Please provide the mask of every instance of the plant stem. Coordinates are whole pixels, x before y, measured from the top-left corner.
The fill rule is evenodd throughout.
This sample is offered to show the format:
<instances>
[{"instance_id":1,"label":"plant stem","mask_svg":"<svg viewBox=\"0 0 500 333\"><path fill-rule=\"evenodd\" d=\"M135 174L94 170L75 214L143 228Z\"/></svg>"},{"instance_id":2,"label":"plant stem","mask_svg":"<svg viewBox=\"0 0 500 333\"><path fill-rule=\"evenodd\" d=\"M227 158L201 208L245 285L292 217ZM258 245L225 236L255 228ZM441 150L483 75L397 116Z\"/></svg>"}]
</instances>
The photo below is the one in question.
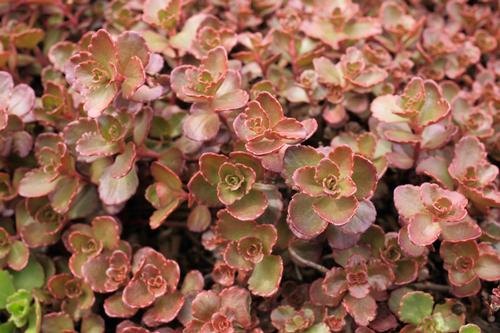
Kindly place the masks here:
<instances>
[{"instance_id":1,"label":"plant stem","mask_svg":"<svg viewBox=\"0 0 500 333\"><path fill-rule=\"evenodd\" d=\"M313 262L302 257L292 248L294 247L289 247L288 250L292 258L293 258L301 264L302 264L309 267L326 274L329 270L329 269L324 266L321 265Z\"/></svg>"},{"instance_id":2,"label":"plant stem","mask_svg":"<svg viewBox=\"0 0 500 333\"><path fill-rule=\"evenodd\" d=\"M430 282L424 282L422 283L416 283L412 284L412 286L418 289L423 289L436 291L445 292L450 292L450 287L446 285L442 285Z\"/></svg>"}]
</instances>

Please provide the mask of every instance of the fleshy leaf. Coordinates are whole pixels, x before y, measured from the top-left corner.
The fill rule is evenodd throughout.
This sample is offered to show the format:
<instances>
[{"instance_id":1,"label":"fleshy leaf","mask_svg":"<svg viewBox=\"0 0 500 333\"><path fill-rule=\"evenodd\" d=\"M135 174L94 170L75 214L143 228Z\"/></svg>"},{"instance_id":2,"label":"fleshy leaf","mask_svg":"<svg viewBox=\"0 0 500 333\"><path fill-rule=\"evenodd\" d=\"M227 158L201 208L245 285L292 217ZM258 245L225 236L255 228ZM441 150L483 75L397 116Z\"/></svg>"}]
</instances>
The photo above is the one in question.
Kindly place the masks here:
<instances>
[{"instance_id":1,"label":"fleshy leaf","mask_svg":"<svg viewBox=\"0 0 500 333\"><path fill-rule=\"evenodd\" d=\"M287 223L294 234L301 239L311 239L322 233L328 225L327 222L316 214L313 208L314 198L313 198L301 193L298 193L293 196L288 208L288 212Z\"/></svg>"},{"instance_id":2,"label":"fleshy leaf","mask_svg":"<svg viewBox=\"0 0 500 333\"><path fill-rule=\"evenodd\" d=\"M256 190L252 190L239 200L227 207L228 212L235 217L242 220L254 220L263 214L268 205L267 197L260 191Z\"/></svg>"},{"instance_id":3,"label":"fleshy leaf","mask_svg":"<svg viewBox=\"0 0 500 333\"><path fill-rule=\"evenodd\" d=\"M111 170L112 169L108 168L101 177L99 181L99 196L104 203L110 205L114 205L122 203L128 200L135 193L138 186L139 180L135 168L132 168L124 177L116 179L112 177Z\"/></svg>"},{"instance_id":4,"label":"fleshy leaf","mask_svg":"<svg viewBox=\"0 0 500 333\"><path fill-rule=\"evenodd\" d=\"M414 291L416 292L411 292L405 295L401 300L399 311L399 317L403 322L412 324L417 325L421 323L423 319L431 315L433 308L434 302L433 297L429 294L424 292L418 291Z\"/></svg>"},{"instance_id":5,"label":"fleshy leaf","mask_svg":"<svg viewBox=\"0 0 500 333\"><path fill-rule=\"evenodd\" d=\"M343 300L343 304L346 310L354 319L357 324L362 326L366 326L375 318L377 309L377 305L374 299L369 295L361 299L355 298L350 295L346 295Z\"/></svg>"},{"instance_id":6,"label":"fleshy leaf","mask_svg":"<svg viewBox=\"0 0 500 333\"><path fill-rule=\"evenodd\" d=\"M0 288L0 309L4 309L7 303L7 299L10 295L14 294L16 290L14 284L12 277L8 272L4 270L0 270L0 284L3 288Z\"/></svg>"},{"instance_id":7,"label":"fleshy leaf","mask_svg":"<svg viewBox=\"0 0 500 333\"><path fill-rule=\"evenodd\" d=\"M271 296L277 292L282 277L283 269L283 264L281 256L270 255L264 257L263 260L256 265L248 282L250 291L255 295L266 297Z\"/></svg>"},{"instance_id":8,"label":"fleshy leaf","mask_svg":"<svg viewBox=\"0 0 500 333\"><path fill-rule=\"evenodd\" d=\"M36 197L40 197L48 194L52 192L56 187L58 182L54 174L46 172L41 169L34 169L26 174L20 182L18 191L21 196L33 198Z\"/></svg>"}]
</instances>

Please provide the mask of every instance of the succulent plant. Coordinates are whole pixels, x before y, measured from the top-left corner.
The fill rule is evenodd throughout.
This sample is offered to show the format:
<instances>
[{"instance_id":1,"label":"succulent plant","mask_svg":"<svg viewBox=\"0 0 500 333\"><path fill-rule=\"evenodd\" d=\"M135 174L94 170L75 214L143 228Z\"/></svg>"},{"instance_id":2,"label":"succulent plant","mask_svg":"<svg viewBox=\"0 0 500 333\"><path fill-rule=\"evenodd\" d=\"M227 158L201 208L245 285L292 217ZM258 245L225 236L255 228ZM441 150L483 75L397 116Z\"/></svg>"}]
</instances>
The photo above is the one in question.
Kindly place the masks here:
<instances>
[{"instance_id":1,"label":"succulent plant","mask_svg":"<svg viewBox=\"0 0 500 333\"><path fill-rule=\"evenodd\" d=\"M27 0L0 2L0 328L0 333L106 333L327 333L332 332L475 333L500 331L500 198L498 170L500 154L500 79L498 3L491 1L213 0L65 1Z\"/></svg>"}]
</instances>

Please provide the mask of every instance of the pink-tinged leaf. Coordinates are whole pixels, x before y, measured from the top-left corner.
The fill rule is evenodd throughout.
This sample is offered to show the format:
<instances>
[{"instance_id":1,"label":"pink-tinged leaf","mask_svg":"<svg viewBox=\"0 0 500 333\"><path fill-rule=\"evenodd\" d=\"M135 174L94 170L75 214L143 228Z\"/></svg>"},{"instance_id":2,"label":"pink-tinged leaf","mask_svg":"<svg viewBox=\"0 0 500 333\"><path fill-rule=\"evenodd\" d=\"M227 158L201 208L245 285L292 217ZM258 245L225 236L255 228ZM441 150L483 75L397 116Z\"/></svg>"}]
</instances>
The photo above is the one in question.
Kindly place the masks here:
<instances>
[{"instance_id":1,"label":"pink-tinged leaf","mask_svg":"<svg viewBox=\"0 0 500 333\"><path fill-rule=\"evenodd\" d=\"M390 129L384 131L384 135L386 139L392 142L406 144L410 144L410 143L414 144L420 142L420 137L417 135L413 134L410 130L411 129Z\"/></svg>"},{"instance_id":2,"label":"pink-tinged leaf","mask_svg":"<svg viewBox=\"0 0 500 333\"><path fill-rule=\"evenodd\" d=\"M349 119L348 114L345 108L342 104L338 104L334 107L325 107L322 114L323 119L332 127L335 128L339 128L343 126L348 120Z\"/></svg>"},{"instance_id":3,"label":"pink-tinged leaf","mask_svg":"<svg viewBox=\"0 0 500 333\"><path fill-rule=\"evenodd\" d=\"M180 8L183 2L179 0L148 0L144 2L143 13L143 20L147 23L163 29L170 29L174 27L177 19L180 14Z\"/></svg>"},{"instance_id":4,"label":"pink-tinged leaf","mask_svg":"<svg viewBox=\"0 0 500 333\"><path fill-rule=\"evenodd\" d=\"M486 157L486 151L484 145L480 142L478 138L474 136L466 136L461 139L455 146L455 155L452 163L450 164L449 169L450 175L453 177L464 174L468 167L475 167L481 164Z\"/></svg>"},{"instance_id":5,"label":"pink-tinged leaf","mask_svg":"<svg viewBox=\"0 0 500 333\"><path fill-rule=\"evenodd\" d=\"M359 299L355 298L350 295L346 295L344 298L342 303L347 312L352 316L357 324L363 326L367 326L376 316L377 309L377 305L374 299L369 295L363 298Z\"/></svg>"},{"instance_id":6,"label":"pink-tinged leaf","mask_svg":"<svg viewBox=\"0 0 500 333\"><path fill-rule=\"evenodd\" d=\"M322 289L325 294L330 297L339 298L339 299L346 293L348 289L348 285L346 279L346 274L343 268L335 267L328 271L322 283Z\"/></svg>"},{"instance_id":7,"label":"pink-tinged leaf","mask_svg":"<svg viewBox=\"0 0 500 333\"><path fill-rule=\"evenodd\" d=\"M106 283L107 278L106 271L109 267L109 258L106 254L102 254L88 259L83 265L82 270L82 274L85 280L89 285L93 291L101 293L105 293L114 291L118 286L117 284L115 288Z\"/></svg>"},{"instance_id":8,"label":"pink-tinged leaf","mask_svg":"<svg viewBox=\"0 0 500 333\"><path fill-rule=\"evenodd\" d=\"M117 156L114 162L110 167L110 171L111 177L116 179L121 178L127 175L134 166L135 161L136 157L136 147L133 142L129 142L124 148L123 152Z\"/></svg>"},{"instance_id":9,"label":"pink-tinged leaf","mask_svg":"<svg viewBox=\"0 0 500 333\"><path fill-rule=\"evenodd\" d=\"M200 271L196 270L190 270L186 275L182 284L182 286L180 290L181 291L183 295L188 295L198 293L202 291L205 283L204 280L203 276Z\"/></svg>"},{"instance_id":10,"label":"pink-tinged leaf","mask_svg":"<svg viewBox=\"0 0 500 333\"><path fill-rule=\"evenodd\" d=\"M6 128L8 124L9 118L9 116L7 112L8 111L3 108L1 108L0 111L0 130L2 130Z\"/></svg>"},{"instance_id":11,"label":"pink-tinged leaf","mask_svg":"<svg viewBox=\"0 0 500 333\"><path fill-rule=\"evenodd\" d=\"M145 79L145 73L142 61L137 56L133 56L128 63L122 74L125 79L123 82L121 87L123 96L127 99L130 99L140 86L144 85Z\"/></svg>"},{"instance_id":12,"label":"pink-tinged leaf","mask_svg":"<svg viewBox=\"0 0 500 333\"><path fill-rule=\"evenodd\" d=\"M7 104L9 100L11 94L14 87L14 82L11 75L7 72L3 71L0 71L0 102L4 108Z\"/></svg>"},{"instance_id":13,"label":"pink-tinged leaf","mask_svg":"<svg viewBox=\"0 0 500 333\"><path fill-rule=\"evenodd\" d=\"M424 205L436 221L451 222L461 221L467 214L466 206L468 201L462 194L458 192L445 190L439 187L438 185L429 183L423 183L420 187L420 197ZM443 198L450 204L449 211L443 216L439 216L439 211L435 210L436 200L439 200Z\"/></svg>"},{"instance_id":14,"label":"pink-tinged leaf","mask_svg":"<svg viewBox=\"0 0 500 333\"><path fill-rule=\"evenodd\" d=\"M412 282L417 279L418 273L418 269L419 269L417 261L412 259L402 259L397 262L394 271L395 278L394 283L397 285L404 285Z\"/></svg>"},{"instance_id":15,"label":"pink-tinged leaf","mask_svg":"<svg viewBox=\"0 0 500 333\"><path fill-rule=\"evenodd\" d=\"M104 309L107 316L114 318L127 318L131 317L137 313L138 309L129 306L123 302L122 297L122 293L118 292L107 298L104 303Z\"/></svg>"},{"instance_id":16,"label":"pink-tinged leaf","mask_svg":"<svg viewBox=\"0 0 500 333\"><path fill-rule=\"evenodd\" d=\"M344 74L339 66L334 65L332 61L325 57L321 57L313 59L314 70L318 75L321 82L332 85L341 87L345 86Z\"/></svg>"},{"instance_id":17,"label":"pink-tinged leaf","mask_svg":"<svg viewBox=\"0 0 500 333\"><path fill-rule=\"evenodd\" d=\"M212 107L217 111L224 111L238 109L244 107L248 101L249 97L248 93L242 89L238 89L233 91L228 92L222 95L217 96L212 103Z\"/></svg>"},{"instance_id":18,"label":"pink-tinged leaf","mask_svg":"<svg viewBox=\"0 0 500 333\"><path fill-rule=\"evenodd\" d=\"M239 253L236 242L231 242L233 243L228 244L223 254L224 262L231 268L235 270L250 271L253 267L253 263L247 260Z\"/></svg>"},{"instance_id":19,"label":"pink-tinged leaf","mask_svg":"<svg viewBox=\"0 0 500 333\"><path fill-rule=\"evenodd\" d=\"M113 155L119 151L119 144L115 142L110 142L105 140L99 133L95 132L89 132L84 134L83 134L76 144L76 150L79 155L88 157L95 156L100 157L109 156Z\"/></svg>"},{"instance_id":20,"label":"pink-tinged leaf","mask_svg":"<svg viewBox=\"0 0 500 333\"><path fill-rule=\"evenodd\" d=\"M423 246L430 245L438 238L441 232L441 225L437 222L433 222L431 216L426 214L418 214L413 217L408 226L408 232L410 240L417 245Z\"/></svg>"},{"instance_id":21,"label":"pink-tinged leaf","mask_svg":"<svg viewBox=\"0 0 500 333\"><path fill-rule=\"evenodd\" d=\"M354 158L353 172L351 178L355 182L357 191L356 191L355 195L358 200L368 199L372 196L375 190L377 183L377 171L374 165L369 160L365 158L360 155L355 155Z\"/></svg>"},{"instance_id":22,"label":"pink-tinged leaf","mask_svg":"<svg viewBox=\"0 0 500 333\"><path fill-rule=\"evenodd\" d=\"M198 320L205 321L209 321L213 314L219 310L220 306L221 299L212 289L207 291L203 291L198 294L194 299L191 306L192 312L193 317Z\"/></svg>"},{"instance_id":23,"label":"pink-tinged leaf","mask_svg":"<svg viewBox=\"0 0 500 333\"><path fill-rule=\"evenodd\" d=\"M379 20L375 18L364 17L356 20L353 20L345 26L344 31L348 39L362 39L367 38L371 36L380 34L382 32L382 28Z\"/></svg>"},{"instance_id":24,"label":"pink-tinged leaf","mask_svg":"<svg viewBox=\"0 0 500 333\"><path fill-rule=\"evenodd\" d=\"M33 110L35 103L35 94L32 88L25 84L19 84L13 89L9 100L7 105L7 109L9 114L15 115L21 118L26 115Z\"/></svg>"},{"instance_id":25,"label":"pink-tinged leaf","mask_svg":"<svg viewBox=\"0 0 500 333\"><path fill-rule=\"evenodd\" d=\"M359 204L357 200L353 197L347 197L335 199L328 196L324 196L319 199L315 200L313 204L313 208L314 212L320 216L324 220L335 225L340 226L345 224L349 222L354 215L357 209Z\"/></svg>"},{"instance_id":26,"label":"pink-tinged leaf","mask_svg":"<svg viewBox=\"0 0 500 333\"><path fill-rule=\"evenodd\" d=\"M332 249L340 250L344 250L353 247L357 243L360 238L360 234L347 233L342 230L350 225L348 224L340 228L333 225L330 225L327 229L326 233L329 244Z\"/></svg>"},{"instance_id":27,"label":"pink-tinged leaf","mask_svg":"<svg viewBox=\"0 0 500 333\"><path fill-rule=\"evenodd\" d=\"M436 156L437 157L431 156L424 160L419 163L415 171L420 174L424 174L432 178L436 181L442 186L450 190L454 188L453 180L448 172L448 168L449 162L444 159L444 158Z\"/></svg>"},{"instance_id":28,"label":"pink-tinged leaf","mask_svg":"<svg viewBox=\"0 0 500 333\"><path fill-rule=\"evenodd\" d=\"M429 125L437 122L447 116L450 110L450 106L446 100L442 96L441 89L434 81L428 80L424 82L425 96L424 103L421 108L418 114L418 122L421 127L425 127Z\"/></svg>"},{"instance_id":29,"label":"pink-tinged leaf","mask_svg":"<svg viewBox=\"0 0 500 333\"><path fill-rule=\"evenodd\" d=\"M352 174L354 162L354 157L352 149L346 145L340 145L342 146L337 146L333 148L328 157L332 161L333 161L340 171L340 175L348 177Z\"/></svg>"},{"instance_id":30,"label":"pink-tinged leaf","mask_svg":"<svg viewBox=\"0 0 500 333\"><path fill-rule=\"evenodd\" d=\"M260 191L253 189L243 197L239 200L227 207L229 213L236 218L243 220L254 220L263 214L268 206L268 202L266 196Z\"/></svg>"},{"instance_id":31,"label":"pink-tinged leaf","mask_svg":"<svg viewBox=\"0 0 500 333\"><path fill-rule=\"evenodd\" d=\"M422 203L420 199L420 188L416 186L412 185L402 185L397 187L394 191L394 204L400 216L407 220L417 214L425 211L425 208Z\"/></svg>"},{"instance_id":32,"label":"pink-tinged leaf","mask_svg":"<svg viewBox=\"0 0 500 333\"><path fill-rule=\"evenodd\" d=\"M390 266L379 261L373 261L368 264L368 281L372 289L376 291L383 291L388 289L392 284L395 278L395 275Z\"/></svg>"},{"instance_id":33,"label":"pink-tinged leaf","mask_svg":"<svg viewBox=\"0 0 500 333\"><path fill-rule=\"evenodd\" d=\"M449 118L446 118L439 122L425 127L421 134L421 147L424 149L431 150L440 148L450 141L450 140L457 131L457 128L451 124Z\"/></svg>"},{"instance_id":34,"label":"pink-tinged leaf","mask_svg":"<svg viewBox=\"0 0 500 333\"><path fill-rule=\"evenodd\" d=\"M64 176L59 178L56 189L49 196L52 208L57 212L61 214L65 214L70 208L70 206L73 202L80 188L80 184L79 179L75 177Z\"/></svg>"},{"instance_id":35,"label":"pink-tinged leaf","mask_svg":"<svg viewBox=\"0 0 500 333\"><path fill-rule=\"evenodd\" d=\"M61 312L55 313L57 312L53 312L43 316L42 325L42 332L47 333L56 333L67 332L72 333L70 332L75 332L74 327L73 321L67 313Z\"/></svg>"},{"instance_id":36,"label":"pink-tinged leaf","mask_svg":"<svg viewBox=\"0 0 500 333\"><path fill-rule=\"evenodd\" d=\"M21 196L29 198L32 198L44 196L50 193L55 190L58 183L58 179L56 174L46 172L41 169L33 169L24 175L21 181L20 180L18 191Z\"/></svg>"},{"instance_id":37,"label":"pink-tinged leaf","mask_svg":"<svg viewBox=\"0 0 500 333\"><path fill-rule=\"evenodd\" d=\"M311 37L320 39L321 41L335 49L339 49L339 43L347 38L346 34L341 31L339 32L335 27L328 19L324 18L319 18L310 22L306 21L302 23L301 30Z\"/></svg>"},{"instance_id":38,"label":"pink-tinged leaf","mask_svg":"<svg viewBox=\"0 0 500 333\"><path fill-rule=\"evenodd\" d=\"M94 33L89 46L89 50L93 57L98 63L106 68L109 73L111 70L111 66L116 65L116 48L111 36L105 29L101 29Z\"/></svg>"},{"instance_id":39,"label":"pink-tinged leaf","mask_svg":"<svg viewBox=\"0 0 500 333\"><path fill-rule=\"evenodd\" d=\"M488 281L496 281L500 280L500 257L495 253L487 253L485 254L481 254L477 261L476 267L474 269L478 277L483 280Z\"/></svg>"},{"instance_id":40,"label":"pink-tinged leaf","mask_svg":"<svg viewBox=\"0 0 500 333\"><path fill-rule=\"evenodd\" d=\"M383 122L389 123L406 122L408 120L396 114L402 112L401 106L399 104L399 97L392 95L384 95L376 98L373 101L370 107L373 117Z\"/></svg>"},{"instance_id":41,"label":"pink-tinged leaf","mask_svg":"<svg viewBox=\"0 0 500 333\"><path fill-rule=\"evenodd\" d=\"M295 171L292 178L294 182L298 187L300 191L310 196L317 196L323 194L323 186L317 182L315 178L316 168L312 166L307 166L299 168Z\"/></svg>"},{"instance_id":42,"label":"pink-tinged leaf","mask_svg":"<svg viewBox=\"0 0 500 333\"><path fill-rule=\"evenodd\" d=\"M188 18L185 22L183 26L181 31L177 34L171 37L169 41L171 46L179 50L181 55L185 54L187 52L191 49L193 43L196 38L197 32L201 24L207 19L208 15L205 13L199 13Z\"/></svg>"},{"instance_id":43,"label":"pink-tinged leaf","mask_svg":"<svg viewBox=\"0 0 500 333\"><path fill-rule=\"evenodd\" d=\"M245 148L251 153L258 156L267 155L274 153L276 153L283 147L285 143L283 139L278 136L274 134L271 134L267 136L262 136L254 140L250 141L246 143Z\"/></svg>"},{"instance_id":44,"label":"pink-tinged leaf","mask_svg":"<svg viewBox=\"0 0 500 333\"><path fill-rule=\"evenodd\" d=\"M481 228L477 224L477 223L468 217L460 221L456 222L444 222L440 223L441 227L441 233L443 240L451 242L458 242L470 240L479 238L481 236L482 232Z\"/></svg>"},{"instance_id":45,"label":"pink-tinged leaf","mask_svg":"<svg viewBox=\"0 0 500 333\"><path fill-rule=\"evenodd\" d=\"M84 109L87 113L89 117L94 118L99 117L102 113L113 101L118 91L117 86L113 83L100 86L89 92L85 96Z\"/></svg>"},{"instance_id":46,"label":"pink-tinged leaf","mask_svg":"<svg viewBox=\"0 0 500 333\"><path fill-rule=\"evenodd\" d=\"M189 214L187 221L187 226L190 231L195 232L202 232L206 230L210 226L211 220L211 216L210 211L207 206L203 205L198 205L193 208Z\"/></svg>"},{"instance_id":47,"label":"pink-tinged leaf","mask_svg":"<svg viewBox=\"0 0 500 333\"><path fill-rule=\"evenodd\" d=\"M174 192L178 192L182 191L182 183L177 174L163 164L159 162L154 162L151 166L151 173L156 181L163 184L167 185L168 188Z\"/></svg>"},{"instance_id":48,"label":"pink-tinged leaf","mask_svg":"<svg viewBox=\"0 0 500 333\"><path fill-rule=\"evenodd\" d=\"M357 76L351 80L351 83L356 86L364 88L369 88L375 86L383 81L387 78L388 74L385 70L378 67L373 66L365 69Z\"/></svg>"},{"instance_id":49,"label":"pink-tinged leaf","mask_svg":"<svg viewBox=\"0 0 500 333\"><path fill-rule=\"evenodd\" d=\"M147 285L140 276L135 276L127 285L124 289L122 299L123 303L130 307L137 308L143 308L147 307L152 304L155 300L155 295L149 292Z\"/></svg>"},{"instance_id":50,"label":"pink-tinged leaf","mask_svg":"<svg viewBox=\"0 0 500 333\"><path fill-rule=\"evenodd\" d=\"M159 228L168 217L179 205L181 201L179 199L173 198L175 199L170 200L166 205L161 207L152 214L149 221L150 227L153 229Z\"/></svg>"},{"instance_id":51,"label":"pink-tinged leaf","mask_svg":"<svg viewBox=\"0 0 500 333\"><path fill-rule=\"evenodd\" d=\"M214 112L210 111L199 111L189 115L184 119L183 126L184 134L189 138L196 141L207 141L212 139L216 136L219 131L221 124L218 114Z\"/></svg>"},{"instance_id":52,"label":"pink-tinged leaf","mask_svg":"<svg viewBox=\"0 0 500 333\"><path fill-rule=\"evenodd\" d=\"M199 165L201 174L205 180L209 182L210 184L215 185L219 182L219 169L221 165L228 161L228 158L225 156L212 153L205 153L200 157L199 161Z\"/></svg>"},{"instance_id":53,"label":"pink-tinged leaf","mask_svg":"<svg viewBox=\"0 0 500 333\"><path fill-rule=\"evenodd\" d=\"M145 41L138 32L130 31L125 31L118 36L116 43L117 53L119 68L118 68L121 73L126 73L128 67L131 66L131 62L135 61L134 58L137 57L142 64L143 69L148 65L150 52L149 51Z\"/></svg>"},{"instance_id":54,"label":"pink-tinged leaf","mask_svg":"<svg viewBox=\"0 0 500 333\"><path fill-rule=\"evenodd\" d=\"M284 116L283 109L281 105L277 99L268 92L262 92L257 96L256 100L260 105L266 114L270 122L270 126L276 125Z\"/></svg>"},{"instance_id":55,"label":"pink-tinged leaf","mask_svg":"<svg viewBox=\"0 0 500 333\"><path fill-rule=\"evenodd\" d=\"M313 207L314 199L304 194L298 193L292 197L292 199L289 204L287 222L293 233L298 237L302 239L310 239L316 237L324 231L329 224L314 212Z\"/></svg>"},{"instance_id":56,"label":"pink-tinged leaf","mask_svg":"<svg viewBox=\"0 0 500 333\"><path fill-rule=\"evenodd\" d=\"M195 200L199 202L200 204L204 204L210 207L216 207L221 205L217 195L216 187L207 182L203 176L201 172L196 172L190 180L188 184L189 193L194 196Z\"/></svg>"},{"instance_id":57,"label":"pink-tinged leaf","mask_svg":"<svg viewBox=\"0 0 500 333\"><path fill-rule=\"evenodd\" d=\"M81 328L81 333L104 333L105 331L105 323L103 319L103 318L96 314L90 313L92 314L86 315L83 319L82 317Z\"/></svg>"},{"instance_id":58,"label":"pink-tinged leaf","mask_svg":"<svg viewBox=\"0 0 500 333\"><path fill-rule=\"evenodd\" d=\"M481 283L479 278L475 278L477 279L474 279L470 282L462 286L457 286L451 285L451 291L456 297L463 298L472 296L477 295L477 294L481 289Z\"/></svg>"},{"instance_id":59,"label":"pink-tinged leaf","mask_svg":"<svg viewBox=\"0 0 500 333\"><path fill-rule=\"evenodd\" d=\"M219 295L221 299L221 311L234 318L241 326L245 328L249 328L252 324L251 307L251 303L252 299L250 293L245 289L235 286L222 290Z\"/></svg>"},{"instance_id":60,"label":"pink-tinged leaf","mask_svg":"<svg viewBox=\"0 0 500 333\"><path fill-rule=\"evenodd\" d=\"M323 279L318 279L311 283L309 290L309 294L311 301L314 305L320 305L332 307L337 306L341 302L342 298L340 297L333 297L326 294L323 289Z\"/></svg>"},{"instance_id":61,"label":"pink-tinged leaf","mask_svg":"<svg viewBox=\"0 0 500 333\"><path fill-rule=\"evenodd\" d=\"M204 68L209 71L212 76L212 78L217 79L226 73L228 64L227 51L221 46L217 46L219 47L214 48L208 52L206 58L202 59L201 63Z\"/></svg>"},{"instance_id":62,"label":"pink-tinged leaf","mask_svg":"<svg viewBox=\"0 0 500 333\"><path fill-rule=\"evenodd\" d=\"M403 252L409 256L414 257L418 257L422 255L426 252L426 247L424 246L420 246L415 244L410 240L408 232L408 225L406 225L399 230L398 237L398 242Z\"/></svg>"},{"instance_id":63,"label":"pink-tinged leaf","mask_svg":"<svg viewBox=\"0 0 500 333\"><path fill-rule=\"evenodd\" d=\"M348 223L343 225L339 227L343 233L356 234L363 233L375 222L377 214L376 208L372 202L368 200L359 201L359 205L355 213Z\"/></svg>"},{"instance_id":64,"label":"pink-tinged leaf","mask_svg":"<svg viewBox=\"0 0 500 333\"><path fill-rule=\"evenodd\" d=\"M256 265L248 281L249 285L249 290L255 295L265 297L271 296L277 292L282 277L283 269L283 264L281 256L270 255L264 257L263 260Z\"/></svg>"},{"instance_id":65,"label":"pink-tinged leaf","mask_svg":"<svg viewBox=\"0 0 500 333\"><path fill-rule=\"evenodd\" d=\"M99 190L99 196L104 203L108 205L116 205L124 202L134 195L136 191L139 184L139 180L135 168L132 168L128 174L121 178L116 179L112 177L110 167L104 172L99 181L98 192Z\"/></svg>"},{"instance_id":66,"label":"pink-tinged leaf","mask_svg":"<svg viewBox=\"0 0 500 333\"><path fill-rule=\"evenodd\" d=\"M108 249L114 249L118 247L120 239L120 235L121 231L120 229L120 225L117 220L113 217L109 216L98 216L93 219L91 223L92 225L92 230L95 238L102 242L103 246Z\"/></svg>"},{"instance_id":67,"label":"pink-tinged leaf","mask_svg":"<svg viewBox=\"0 0 500 333\"><path fill-rule=\"evenodd\" d=\"M306 166L317 166L323 157L323 155L315 150L314 148L306 146L292 146L287 149L284 156L284 162L283 174L288 182L292 182L292 177L295 171L300 168Z\"/></svg>"},{"instance_id":68,"label":"pink-tinged leaf","mask_svg":"<svg viewBox=\"0 0 500 333\"><path fill-rule=\"evenodd\" d=\"M142 318L143 323L147 326L152 327L158 326L162 324L166 324L175 319L175 318L181 309L184 303L184 296L180 292L176 291L175 292L162 296L156 300L152 307L146 311Z\"/></svg>"},{"instance_id":69,"label":"pink-tinged leaf","mask_svg":"<svg viewBox=\"0 0 500 333\"><path fill-rule=\"evenodd\" d=\"M49 50L48 55L49 61L53 64L54 68L60 71L64 71L66 65L69 61L72 55L75 51L77 47L74 43L66 41L61 41L54 44Z\"/></svg>"},{"instance_id":70,"label":"pink-tinged leaf","mask_svg":"<svg viewBox=\"0 0 500 333\"><path fill-rule=\"evenodd\" d=\"M145 141L149 133L151 127L151 123L153 118L153 112L151 108L143 108L142 110L135 114L134 118L134 122L133 135L134 143L139 146Z\"/></svg>"},{"instance_id":71,"label":"pink-tinged leaf","mask_svg":"<svg viewBox=\"0 0 500 333\"><path fill-rule=\"evenodd\" d=\"M274 131L282 137L288 140L292 140L292 142L297 142L302 140L306 138L307 134L306 130L302 124L302 123L293 118L285 118L277 123L275 127L274 126Z\"/></svg>"},{"instance_id":72,"label":"pink-tinged leaf","mask_svg":"<svg viewBox=\"0 0 500 333\"><path fill-rule=\"evenodd\" d=\"M29 248L22 242L17 240L12 243L10 247L10 251L7 257L7 264L12 270L19 271L25 268L28 263L29 258L30 254Z\"/></svg>"}]
</instances>

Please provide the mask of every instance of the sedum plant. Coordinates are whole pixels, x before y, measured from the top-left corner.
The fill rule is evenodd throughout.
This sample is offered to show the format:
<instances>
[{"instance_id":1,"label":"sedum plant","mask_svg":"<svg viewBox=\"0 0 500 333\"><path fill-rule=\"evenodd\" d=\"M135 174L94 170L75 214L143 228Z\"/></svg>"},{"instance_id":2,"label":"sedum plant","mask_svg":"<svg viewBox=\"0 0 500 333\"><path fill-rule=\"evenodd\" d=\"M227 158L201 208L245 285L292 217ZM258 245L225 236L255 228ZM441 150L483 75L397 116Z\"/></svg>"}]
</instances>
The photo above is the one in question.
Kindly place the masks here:
<instances>
[{"instance_id":1,"label":"sedum plant","mask_svg":"<svg viewBox=\"0 0 500 333\"><path fill-rule=\"evenodd\" d=\"M500 77L498 4L494 1L306 0L135 0L57 1L0 1L0 320L0 333L318 333L341 332L364 333L475 333L500 331L500 204L498 166L500 159Z\"/></svg>"}]
</instances>

